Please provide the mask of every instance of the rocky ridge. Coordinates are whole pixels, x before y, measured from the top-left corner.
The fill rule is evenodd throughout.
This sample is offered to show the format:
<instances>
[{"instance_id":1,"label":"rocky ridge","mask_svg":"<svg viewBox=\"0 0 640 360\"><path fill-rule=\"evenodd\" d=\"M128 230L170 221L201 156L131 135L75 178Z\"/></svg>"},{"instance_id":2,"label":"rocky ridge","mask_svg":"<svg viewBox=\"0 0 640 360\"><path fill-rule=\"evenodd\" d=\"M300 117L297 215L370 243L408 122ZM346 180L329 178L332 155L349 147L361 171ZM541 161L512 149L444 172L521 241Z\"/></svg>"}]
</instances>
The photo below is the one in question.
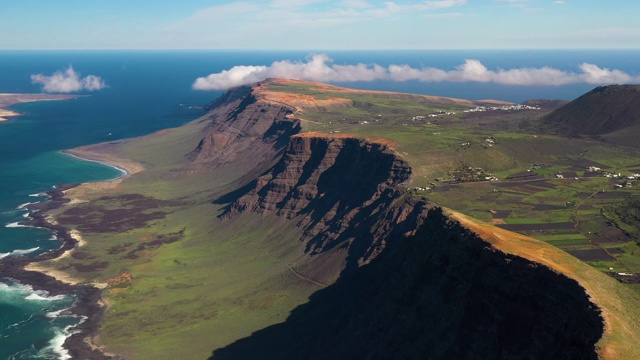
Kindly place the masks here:
<instances>
[{"instance_id":1,"label":"rocky ridge","mask_svg":"<svg viewBox=\"0 0 640 360\"><path fill-rule=\"evenodd\" d=\"M398 225L408 221L411 225L403 226L401 232L410 232L418 222L419 215L426 204L407 206L394 204L394 200L400 197L406 189L401 184L408 180L411 174L411 169L408 163L391 152L386 145L355 138L334 137L327 134L308 135L292 136L283 156L279 162L267 172L252 182L250 190L235 201L223 217L231 217L247 211L263 214L273 213L291 220L302 230L302 240L307 242L307 251L312 254L319 254L347 242L349 247L358 247L358 254L350 253L355 256L353 265L360 265L369 261L380 253L385 246L391 229L381 230L380 217ZM368 238L365 242L363 236Z\"/></svg>"},{"instance_id":2,"label":"rocky ridge","mask_svg":"<svg viewBox=\"0 0 640 360\"><path fill-rule=\"evenodd\" d=\"M242 86L228 91L221 97L209 104L204 108L211 111L201 120L210 122L204 130L204 135L196 148L186 155L190 163L189 170L197 172L202 171L209 171L224 167L228 168L232 167L257 168L256 170L264 170L262 164L271 165L273 160L285 147L289 137L301 131L300 121L292 116L294 109L284 104L272 102L257 98L253 88L249 86Z\"/></svg>"},{"instance_id":3,"label":"rocky ridge","mask_svg":"<svg viewBox=\"0 0 640 360\"><path fill-rule=\"evenodd\" d=\"M411 168L406 161L395 154L387 142L359 139L343 134L310 133L298 134L301 130L300 120L295 117L295 108L283 102L282 93L268 92L269 80L250 86L243 86L229 90L221 97L207 106L210 111L202 121L210 121L197 147L187 155L190 171L216 171L242 168L246 173L239 185L240 189L224 197L230 204L221 218L228 219L249 212L265 215L272 214L294 222L300 232L309 257L338 250L346 250L347 255L324 254L328 263L308 271L300 270L320 281L332 281L343 268L354 269L376 257L388 245L389 239L410 234L415 230L428 206L425 201L397 201L407 189L401 185L411 177ZM305 107L314 106L310 100ZM340 106L344 106L343 102L335 101ZM324 102L317 106L329 106Z\"/></svg>"}]
</instances>

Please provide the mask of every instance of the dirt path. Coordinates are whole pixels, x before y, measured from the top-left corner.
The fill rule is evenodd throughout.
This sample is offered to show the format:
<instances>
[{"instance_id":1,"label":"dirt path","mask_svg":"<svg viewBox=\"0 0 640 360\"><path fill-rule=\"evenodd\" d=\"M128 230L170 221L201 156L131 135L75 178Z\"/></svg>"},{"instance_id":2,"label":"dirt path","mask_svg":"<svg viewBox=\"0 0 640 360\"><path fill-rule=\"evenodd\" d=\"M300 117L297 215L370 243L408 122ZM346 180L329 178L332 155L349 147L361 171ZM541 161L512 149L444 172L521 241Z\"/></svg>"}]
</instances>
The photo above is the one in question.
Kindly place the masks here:
<instances>
[{"instance_id":1,"label":"dirt path","mask_svg":"<svg viewBox=\"0 0 640 360\"><path fill-rule=\"evenodd\" d=\"M325 288L328 286L327 285L314 280L304 276L297 272L293 267L294 266L289 266L289 270L291 270L292 271L294 275L303 280L310 282L323 288Z\"/></svg>"}]
</instances>

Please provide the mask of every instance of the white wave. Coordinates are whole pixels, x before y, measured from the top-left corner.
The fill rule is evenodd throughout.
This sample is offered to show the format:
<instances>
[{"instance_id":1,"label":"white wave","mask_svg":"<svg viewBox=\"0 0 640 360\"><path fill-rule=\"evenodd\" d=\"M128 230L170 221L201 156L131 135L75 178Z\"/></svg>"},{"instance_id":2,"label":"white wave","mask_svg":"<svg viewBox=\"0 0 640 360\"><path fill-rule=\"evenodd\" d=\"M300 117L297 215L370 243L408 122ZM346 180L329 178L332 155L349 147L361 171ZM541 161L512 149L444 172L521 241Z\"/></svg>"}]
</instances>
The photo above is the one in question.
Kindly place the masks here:
<instances>
[{"instance_id":1,"label":"white wave","mask_svg":"<svg viewBox=\"0 0 640 360\"><path fill-rule=\"evenodd\" d=\"M0 253L0 259L10 256L19 256L31 253L38 250L40 248L38 247L34 247L36 248L26 249L20 249L12 251L8 253Z\"/></svg>"},{"instance_id":2,"label":"white wave","mask_svg":"<svg viewBox=\"0 0 640 360\"><path fill-rule=\"evenodd\" d=\"M48 292L42 291L35 291L25 297L25 300L40 301L54 301L61 300L65 299L65 295L62 295L48 296Z\"/></svg>"},{"instance_id":3,"label":"white wave","mask_svg":"<svg viewBox=\"0 0 640 360\"><path fill-rule=\"evenodd\" d=\"M12 329L10 328L17 329L21 328L27 324L30 324L35 317L36 317L35 314L31 314L27 319L17 322L8 326L7 325L7 329Z\"/></svg>"},{"instance_id":4,"label":"white wave","mask_svg":"<svg viewBox=\"0 0 640 360\"><path fill-rule=\"evenodd\" d=\"M45 197L48 195L44 192L39 193L30 194L27 196L34 197Z\"/></svg>"},{"instance_id":5,"label":"white wave","mask_svg":"<svg viewBox=\"0 0 640 360\"><path fill-rule=\"evenodd\" d=\"M4 226L7 228L12 228L29 227L25 225L21 225L19 222L13 222L15 223L11 223Z\"/></svg>"},{"instance_id":6,"label":"white wave","mask_svg":"<svg viewBox=\"0 0 640 360\"><path fill-rule=\"evenodd\" d=\"M75 332L71 330L74 326L68 326L61 330L57 328L54 332L55 336L49 343L47 347L43 348L38 355L48 359L52 354L57 359L61 359L66 360L72 358L67 349L63 346L67 338L75 333Z\"/></svg>"},{"instance_id":7,"label":"white wave","mask_svg":"<svg viewBox=\"0 0 640 360\"><path fill-rule=\"evenodd\" d=\"M18 283L8 283L0 282L0 302L32 307L32 305L36 305L38 307L47 304L44 310L51 311L50 306L58 304L51 303L54 301L71 300L65 295L61 295L49 296L49 292L42 290L34 290L32 286ZM24 301L28 299L28 303Z\"/></svg>"},{"instance_id":8,"label":"white wave","mask_svg":"<svg viewBox=\"0 0 640 360\"><path fill-rule=\"evenodd\" d=\"M9 284L2 282L0 282L0 292L30 292L34 290L31 286L15 283Z\"/></svg>"},{"instance_id":9,"label":"white wave","mask_svg":"<svg viewBox=\"0 0 640 360\"><path fill-rule=\"evenodd\" d=\"M63 313L68 311L71 308L65 308L56 311L52 311L45 314L46 317L48 318L52 318L52 319L60 317Z\"/></svg>"},{"instance_id":10,"label":"white wave","mask_svg":"<svg viewBox=\"0 0 640 360\"><path fill-rule=\"evenodd\" d=\"M14 222L6 225L4 226L7 228L26 228L41 229L45 229L42 227L28 225L24 225L19 222Z\"/></svg>"},{"instance_id":11,"label":"white wave","mask_svg":"<svg viewBox=\"0 0 640 360\"><path fill-rule=\"evenodd\" d=\"M19 210L26 210L26 207L29 205L39 203L37 202L27 202L22 204L21 204L16 208Z\"/></svg>"}]
</instances>

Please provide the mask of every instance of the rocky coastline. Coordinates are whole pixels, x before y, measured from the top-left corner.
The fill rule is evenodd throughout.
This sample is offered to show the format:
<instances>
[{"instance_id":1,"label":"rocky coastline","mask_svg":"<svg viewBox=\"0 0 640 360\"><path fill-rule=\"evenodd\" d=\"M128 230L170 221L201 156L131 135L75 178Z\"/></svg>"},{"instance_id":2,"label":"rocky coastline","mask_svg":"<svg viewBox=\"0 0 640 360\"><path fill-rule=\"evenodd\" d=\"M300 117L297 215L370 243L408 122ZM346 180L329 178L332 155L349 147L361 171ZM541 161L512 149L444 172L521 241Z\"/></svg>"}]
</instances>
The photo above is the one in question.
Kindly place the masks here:
<instances>
[{"instance_id":1,"label":"rocky coastline","mask_svg":"<svg viewBox=\"0 0 640 360\"><path fill-rule=\"evenodd\" d=\"M62 294L72 294L77 298L73 306L68 312L83 319L80 323L73 328L73 334L66 339L64 346L69 352L72 358L85 359L113 359L113 357L105 354L89 341L97 332L99 323L103 316L105 308L102 304L102 290L92 285L84 284L71 284L39 271L33 271L25 269L27 266L49 260L56 259L77 246L78 241L72 237L68 229L51 221L48 215L50 211L60 208L70 201L65 195L64 191L74 188L80 184L59 184L46 193L48 199L42 202L28 205L27 208L30 212L28 221L21 222L20 225L47 229L53 232L62 245L58 248L33 257L9 257L0 259L0 271L2 278L28 285L35 290L43 290L54 296Z\"/></svg>"}]
</instances>

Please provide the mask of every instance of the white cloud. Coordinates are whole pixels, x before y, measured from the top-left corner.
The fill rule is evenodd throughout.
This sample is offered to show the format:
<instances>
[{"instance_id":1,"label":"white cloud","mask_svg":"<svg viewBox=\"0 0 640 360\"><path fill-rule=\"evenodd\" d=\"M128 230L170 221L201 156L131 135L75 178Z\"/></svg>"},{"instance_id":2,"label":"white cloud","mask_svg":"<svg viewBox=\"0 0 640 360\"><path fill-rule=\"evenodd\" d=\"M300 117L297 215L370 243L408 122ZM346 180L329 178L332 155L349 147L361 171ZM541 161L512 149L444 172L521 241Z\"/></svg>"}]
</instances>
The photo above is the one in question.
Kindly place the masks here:
<instances>
[{"instance_id":1,"label":"white cloud","mask_svg":"<svg viewBox=\"0 0 640 360\"><path fill-rule=\"evenodd\" d=\"M440 9L453 7L460 6L467 4L468 0L442 0L438 1L425 1L423 6L421 7L424 9Z\"/></svg>"},{"instance_id":2,"label":"white cloud","mask_svg":"<svg viewBox=\"0 0 640 360\"><path fill-rule=\"evenodd\" d=\"M344 0L339 4L341 5L348 8L368 8L373 6L368 2L369 1L364 0Z\"/></svg>"},{"instance_id":3,"label":"white cloud","mask_svg":"<svg viewBox=\"0 0 640 360\"><path fill-rule=\"evenodd\" d=\"M495 83L507 85L563 85L579 83L598 84L627 83L640 83L640 76L633 76L622 71L599 67L593 64L584 63L579 66L579 72L570 72L548 67L535 68L489 69L478 60L468 59L462 64L451 70L447 70L430 67L415 68L408 65L392 65L385 67L375 64L337 65L325 54L314 54L307 57L306 62L284 60L275 62L268 66L236 66L228 70L198 78L193 84L195 90L222 90L232 87L251 83L270 78L286 78L325 82L347 82L380 80L399 81L416 80L426 82L470 82Z\"/></svg>"},{"instance_id":4,"label":"white cloud","mask_svg":"<svg viewBox=\"0 0 640 360\"><path fill-rule=\"evenodd\" d=\"M107 86L105 82L99 76L89 75L83 78L70 66L64 71L56 71L53 75L49 76L41 74L37 74L31 75L32 83L41 85L44 92L66 93L82 91L84 90L91 91L101 90Z\"/></svg>"},{"instance_id":5,"label":"white cloud","mask_svg":"<svg viewBox=\"0 0 640 360\"><path fill-rule=\"evenodd\" d=\"M258 1L247 0L217 5L199 10L190 17L176 21L163 28L166 32L186 31L195 34L202 32L219 32L223 40L232 36L239 36L231 31L222 33L219 29L231 26L235 29L242 28L242 33L262 37L268 34L281 34L290 31L300 31L302 26L306 29L315 28L326 28L338 25L377 20L404 14L436 12L446 9L466 5L469 0L441 0L404 2L400 4L392 1L378 2L372 2L364 0L344 0L340 1L318 0L286 0Z\"/></svg>"},{"instance_id":6,"label":"white cloud","mask_svg":"<svg viewBox=\"0 0 640 360\"><path fill-rule=\"evenodd\" d=\"M463 16L463 14L459 12L454 12L452 13L430 14L424 15L424 17L432 19L441 19L450 18L459 17Z\"/></svg>"},{"instance_id":7,"label":"white cloud","mask_svg":"<svg viewBox=\"0 0 640 360\"><path fill-rule=\"evenodd\" d=\"M400 5L393 2L385 2L382 8L371 9L366 12L366 14L376 17L384 17L400 13L420 12L430 10L446 9L466 5L469 0L439 0L437 1L427 1L406 5Z\"/></svg>"},{"instance_id":8,"label":"white cloud","mask_svg":"<svg viewBox=\"0 0 640 360\"><path fill-rule=\"evenodd\" d=\"M292 8L305 7L311 5L328 1L329 0L273 0L270 5L277 8Z\"/></svg>"}]
</instances>

